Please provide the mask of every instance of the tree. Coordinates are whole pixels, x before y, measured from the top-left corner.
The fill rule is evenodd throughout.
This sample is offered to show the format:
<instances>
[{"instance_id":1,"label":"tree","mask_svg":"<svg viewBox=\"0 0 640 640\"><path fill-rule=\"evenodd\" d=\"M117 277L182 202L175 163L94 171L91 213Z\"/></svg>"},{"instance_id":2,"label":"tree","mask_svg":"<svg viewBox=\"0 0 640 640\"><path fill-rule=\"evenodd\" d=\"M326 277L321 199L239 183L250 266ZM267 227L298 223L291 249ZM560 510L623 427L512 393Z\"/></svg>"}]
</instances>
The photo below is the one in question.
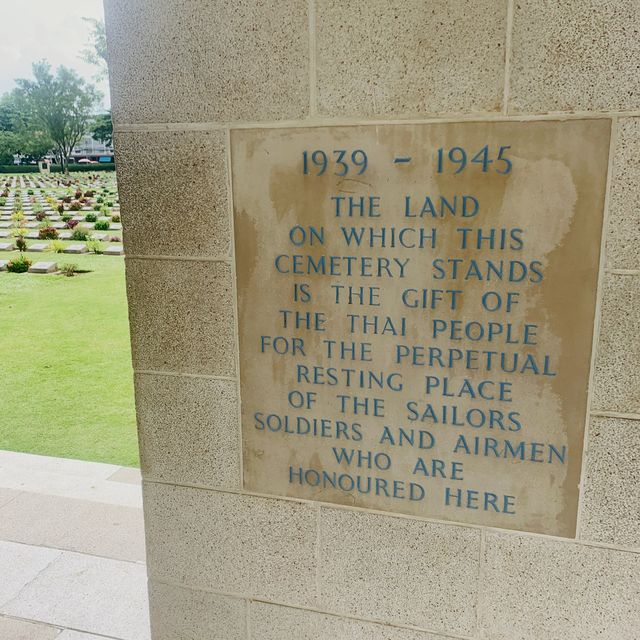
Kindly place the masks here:
<instances>
[{"instance_id":1,"label":"tree","mask_svg":"<svg viewBox=\"0 0 640 640\"><path fill-rule=\"evenodd\" d=\"M91 25L90 39L89 43L81 51L80 58L90 64L97 66L99 69L96 79L100 80L104 78L108 75L107 58L107 49L105 25L103 21L93 18L83 17L82 20Z\"/></svg>"},{"instance_id":2,"label":"tree","mask_svg":"<svg viewBox=\"0 0 640 640\"><path fill-rule=\"evenodd\" d=\"M63 66L58 67L55 76L51 71L50 65L45 61L32 64L34 80L16 79L17 87L15 94L21 104L22 110L33 123L40 126L53 142L54 149L61 162L64 172L68 174L68 163L71 152L87 131L92 118L92 112L99 102L102 95L74 71Z\"/></svg>"},{"instance_id":3,"label":"tree","mask_svg":"<svg viewBox=\"0 0 640 640\"><path fill-rule=\"evenodd\" d=\"M18 137L16 134L10 131L0 131L0 164L13 164L14 160L14 155L18 153L20 145Z\"/></svg>"},{"instance_id":4,"label":"tree","mask_svg":"<svg viewBox=\"0 0 640 640\"><path fill-rule=\"evenodd\" d=\"M0 164L13 163L13 156L18 154L37 161L50 153L53 147L53 143L51 139L41 126L22 109L20 100L15 91L4 95L0 99Z\"/></svg>"},{"instance_id":5,"label":"tree","mask_svg":"<svg viewBox=\"0 0 640 640\"><path fill-rule=\"evenodd\" d=\"M112 146L113 132L113 126L111 116L110 110L108 113L96 115L91 128L91 134L94 139L108 146Z\"/></svg>"}]
</instances>

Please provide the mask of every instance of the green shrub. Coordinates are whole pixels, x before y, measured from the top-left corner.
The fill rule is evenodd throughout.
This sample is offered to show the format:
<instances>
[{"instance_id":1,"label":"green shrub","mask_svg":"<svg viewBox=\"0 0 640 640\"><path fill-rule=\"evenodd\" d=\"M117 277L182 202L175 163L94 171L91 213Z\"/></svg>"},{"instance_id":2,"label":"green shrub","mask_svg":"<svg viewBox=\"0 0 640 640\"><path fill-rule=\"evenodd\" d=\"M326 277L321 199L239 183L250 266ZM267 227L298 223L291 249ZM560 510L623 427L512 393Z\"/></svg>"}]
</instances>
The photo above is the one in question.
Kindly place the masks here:
<instances>
[{"instance_id":1,"label":"green shrub","mask_svg":"<svg viewBox=\"0 0 640 640\"><path fill-rule=\"evenodd\" d=\"M97 221L97 214L90 212L92 213L87 213L85 216L85 221L93 223Z\"/></svg>"},{"instance_id":2,"label":"green shrub","mask_svg":"<svg viewBox=\"0 0 640 640\"><path fill-rule=\"evenodd\" d=\"M89 235L87 231L83 229L76 227L73 231L71 236L71 240L76 241L85 241L88 239Z\"/></svg>"},{"instance_id":3,"label":"green shrub","mask_svg":"<svg viewBox=\"0 0 640 640\"><path fill-rule=\"evenodd\" d=\"M70 172L87 172L110 171L115 171L115 163L100 163L98 164L69 164L68 168ZM50 169L52 173L62 173L62 167L58 164L53 164Z\"/></svg>"},{"instance_id":4,"label":"green shrub","mask_svg":"<svg viewBox=\"0 0 640 640\"><path fill-rule=\"evenodd\" d=\"M110 227L110 222L107 220L100 220L95 223L94 228L95 230L104 231L108 230Z\"/></svg>"},{"instance_id":5,"label":"green shrub","mask_svg":"<svg viewBox=\"0 0 640 640\"><path fill-rule=\"evenodd\" d=\"M32 263L28 258L21 253L20 256L11 260L7 264L7 271L14 273L24 273L28 270Z\"/></svg>"},{"instance_id":6,"label":"green shrub","mask_svg":"<svg viewBox=\"0 0 640 640\"><path fill-rule=\"evenodd\" d=\"M68 277L72 277L76 273L78 266L77 264L69 263L63 263L58 266L62 274Z\"/></svg>"},{"instance_id":7,"label":"green shrub","mask_svg":"<svg viewBox=\"0 0 640 640\"><path fill-rule=\"evenodd\" d=\"M120 215L119 214L115 214L111 216L111 221L115 223L120 223L121 219Z\"/></svg>"},{"instance_id":8,"label":"green shrub","mask_svg":"<svg viewBox=\"0 0 640 640\"><path fill-rule=\"evenodd\" d=\"M49 250L55 253L63 253L64 250L66 245L63 241L59 240L53 240L49 246Z\"/></svg>"},{"instance_id":9,"label":"green shrub","mask_svg":"<svg viewBox=\"0 0 640 640\"><path fill-rule=\"evenodd\" d=\"M13 173L17 174L34 173L40 172L38 166L32 165L0 165L0 173Z\"/></svg>"},{"instance_id":10,"label":"green shrub","mask_svg":"<svg viewBox=\"0 0 640 640\"><path fill-rule=\"evenodd\" d=\"M104 253L105 247L104 243L100 241L96 240L89 240L86 245L88 250L96 254L100 254Z\"/></svg>"}]
</instances>

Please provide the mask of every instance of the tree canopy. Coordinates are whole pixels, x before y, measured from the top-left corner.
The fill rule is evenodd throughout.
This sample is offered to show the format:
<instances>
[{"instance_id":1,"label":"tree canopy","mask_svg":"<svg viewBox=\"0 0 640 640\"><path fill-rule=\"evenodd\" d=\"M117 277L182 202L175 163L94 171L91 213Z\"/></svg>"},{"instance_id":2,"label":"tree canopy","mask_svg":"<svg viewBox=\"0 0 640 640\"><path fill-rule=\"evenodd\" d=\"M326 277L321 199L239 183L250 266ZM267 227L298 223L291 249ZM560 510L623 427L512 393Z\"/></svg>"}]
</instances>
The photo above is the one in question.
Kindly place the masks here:
<instances>
[{"instance_id":1,"label":"tree canopy","mask_svg":"<svg viewBox=\"0 0 640 640\"><path fill-rule=\"evenodd\" d=\"M113 137L113 128L111 116L111 112L103 114L100 114L96 116L93 122L90 133L94 139L106 145L111 146Z\"/></svg>"},{"instance_id":2,"label":"tree canopy","mask_svg":"<svg viewBox=\"0 0 640 640\"><path fill-rule=\"evenodd\" d=\"M97 79L102 79L106 77L108 73L107 62L107 47L105 25L103 21L93 18L84 17L81 19L91 25L90 39L89 43L82 50L80 56L87 63L92 64L98 67L99 71L97 75Z\"/></svg>"},{"instance_id":3,"label":"tree canopy","mask_svg":"<svg viewBox=\"0 0 640 640\"><path fill-rule=\"evenodd\" d=\"M13 164L13 156L19 154L34 160L39 160L51 152L54 146L53 142L41 124L34 121L30 115L21 108L20 98L15 91L6 94L0 98L0 164Z\"/></svg>"},{"instance_id":4,"label":"tree canopy","mask_svg":"<svg viewBox=\"0 0 640 640\"><path fill-rule=\"evenodd\" d=\"M17 89L13 92L20 114L50 138L54 149L66 173L71 152L88 130L93 118L93 113L102 96L94 86L84 80L74 71L63 66L58 67L54 75L49 64L44 60L33 64L33 79L16 79Z\"/></svg>"}]
</instances>

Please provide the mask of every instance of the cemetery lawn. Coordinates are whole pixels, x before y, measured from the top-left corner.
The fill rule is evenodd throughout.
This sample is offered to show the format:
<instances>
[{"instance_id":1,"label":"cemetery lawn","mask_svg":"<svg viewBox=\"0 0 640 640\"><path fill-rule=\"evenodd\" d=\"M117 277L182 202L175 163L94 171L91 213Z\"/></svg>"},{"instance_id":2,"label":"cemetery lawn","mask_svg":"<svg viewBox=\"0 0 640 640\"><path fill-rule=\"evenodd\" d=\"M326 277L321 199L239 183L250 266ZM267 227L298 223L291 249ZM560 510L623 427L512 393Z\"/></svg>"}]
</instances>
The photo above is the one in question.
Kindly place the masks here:
<instances>
[{"instance_id":1,"label":"cemetery lawn","mask_svg":"<svg viewBox=\"0 0 640 640\"><path fill-rule=\"evenodd\" d=\"M59 264L70 263L93 272L73 276L0 273L0 356L2 376L0 391L0 449L132 466L138 465L138 456L124 272L124 260L120 257L90 254L78 255L26 252L31 261L55 261ZM3 253L2 259L9 259L18 253Z\"/></svg>"}]
</instances>

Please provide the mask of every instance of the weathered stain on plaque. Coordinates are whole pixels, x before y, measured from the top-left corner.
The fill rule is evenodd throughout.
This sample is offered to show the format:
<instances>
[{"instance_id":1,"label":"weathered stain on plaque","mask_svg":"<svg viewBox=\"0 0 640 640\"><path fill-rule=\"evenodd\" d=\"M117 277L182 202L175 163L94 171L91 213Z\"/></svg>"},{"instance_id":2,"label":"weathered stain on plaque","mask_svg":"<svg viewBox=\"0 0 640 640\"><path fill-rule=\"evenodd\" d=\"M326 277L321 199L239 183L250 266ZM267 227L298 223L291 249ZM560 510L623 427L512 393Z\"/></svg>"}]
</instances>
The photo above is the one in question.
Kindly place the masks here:
<instances>
[{"instance_id":1,"label":"weathered stain on plaque","mask_svg":"<svg viewBox=\"0 0 640 640\"><path fill-rule=\"evenodd\" d=\"M248 490L456 521L568 536L575 534L610 131L609 120L360 126L232 131L232 165L239 316L244 485Z\"/></svg>"}]
</instances>

